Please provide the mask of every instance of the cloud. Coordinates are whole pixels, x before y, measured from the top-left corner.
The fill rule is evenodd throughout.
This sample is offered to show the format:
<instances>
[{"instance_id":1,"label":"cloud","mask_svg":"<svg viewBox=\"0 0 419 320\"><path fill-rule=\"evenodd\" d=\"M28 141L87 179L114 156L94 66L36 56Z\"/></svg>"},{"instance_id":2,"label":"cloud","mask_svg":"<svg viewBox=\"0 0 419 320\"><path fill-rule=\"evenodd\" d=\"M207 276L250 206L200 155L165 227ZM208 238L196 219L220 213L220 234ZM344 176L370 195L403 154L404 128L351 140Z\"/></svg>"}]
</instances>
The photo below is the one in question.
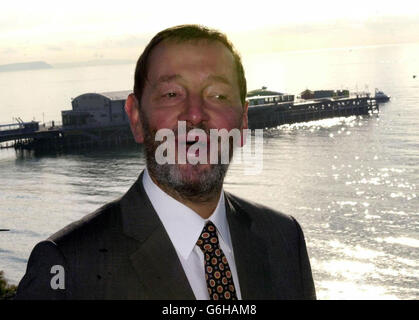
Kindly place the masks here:
<instances>
[{"instance_id":1,"label":"cloud","mask_svg":"<svg viewBox=\"0 0 419 320\"><path fill-rule=\"evenodd\" d=\"M393 44L415 42L419 42L419 16L382 16L365 20L351 19L338 19L315 23L303 23L278 26L274 26L256 29L246 33L237 33L231 36L232 40L242 52L256 52L287 51L328 48L334 48L388 44Z\"/></svg>"},{"instance_id":2,"label":"cloud","mask_svg":"<svg viewBox=\"0 0 419 320\"><path fill-rule=\"evenodd\" d=\"M1 53L4 54L16 54L17 52L18 51L12 48L6 48L2 50Z\"/></svg>"},{"instance_id":3,"label":"cloud","mask_svg":"<svg viewBox=\"0 0 419 320\"><path fill-rule=\"evenodd\" d=\"M95 52L97 53L94 53L93 57L96 59L103 59L104 57L105 56L101 53Z\"/></svg>"},{"instance_id":4,"label":"cloud","mask_svg":"<svg viewBox=\"0 0 419 320\"><path fill-rule=\"evenodd\" d=\"M51 46L47 46L47 50L52 51L60 51L64 50L62 48L58 46L54 46L50 45Z\"/></svg>"},{"instance_id":5,"label":"cloud","mask_svg":"<svg viewBox=\"0 0 419 320\"><path fill-rule=\"evenodd\" d=\"M126 35L113 38L108 38L104 40L103 39L102 45L105 47L132 48L145 47L148 43L152 37L151 35L149 36L141 35L137 35L129 34L131 35Z\"/></svg>"}]
</instances>

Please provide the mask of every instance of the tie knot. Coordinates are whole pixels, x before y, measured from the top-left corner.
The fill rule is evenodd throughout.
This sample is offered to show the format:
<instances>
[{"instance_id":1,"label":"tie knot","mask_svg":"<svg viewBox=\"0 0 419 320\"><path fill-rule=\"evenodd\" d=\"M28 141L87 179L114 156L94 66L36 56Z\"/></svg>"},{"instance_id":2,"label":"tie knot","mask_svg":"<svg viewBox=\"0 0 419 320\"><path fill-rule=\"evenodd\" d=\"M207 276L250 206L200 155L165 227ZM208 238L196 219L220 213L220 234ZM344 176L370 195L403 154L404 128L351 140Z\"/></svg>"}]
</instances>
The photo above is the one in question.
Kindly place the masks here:
<instances>
[{"instance_id":1,"label":"tie knot","mask_svg":"<svg viewBox=\"0 0 419 320\"><path fill-rule=\"evenodd\" d=\"M204 227L200 236L197 242L197 244L201 249L204 252L210 252L219 247L218 242L217 230L214 224L210 221L208 221Z\"/></svg>"}]
</instances>

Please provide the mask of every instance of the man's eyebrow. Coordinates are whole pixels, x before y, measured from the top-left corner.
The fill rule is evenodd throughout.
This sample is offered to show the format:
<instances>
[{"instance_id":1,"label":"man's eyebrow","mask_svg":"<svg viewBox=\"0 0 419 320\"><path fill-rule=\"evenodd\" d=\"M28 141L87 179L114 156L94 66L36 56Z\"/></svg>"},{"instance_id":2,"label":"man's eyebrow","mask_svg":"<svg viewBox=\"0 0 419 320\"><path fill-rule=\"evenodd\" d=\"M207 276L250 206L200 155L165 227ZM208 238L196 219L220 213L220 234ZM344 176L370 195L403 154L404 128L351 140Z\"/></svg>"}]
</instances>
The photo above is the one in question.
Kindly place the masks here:
<instances>
[{"instance_id":1,"label":"man's eyebrow","mask_svg":"<svg viewBox=\"0 0 419 320\"><path fill-rule=\"evenodd\" d=\"M179 74L173 74L171 75L163 75L158 78L156 82L156 84L157 84L174 81L174 80L183 79L183 77ZM222 75L209 75L206 79L207 81L214 82L220 82L231 86L232 85L228 78Z\"/></svg>"},{"instance_id":2,"label":"man's eyebrow","mask_svg":"<svg viewBox=\"0 0 419 320\"><path fill-rule=\"evenodd\" d=\"M178 74L175 74L171 75L163 75L158 78L156 82L157 84L166 82L170 82L177 79L181 79L182 77L182 76Z\"/></svg>"},{"instance_id":3,"label":"man's eyebrow","mask_svg":"<svg viewBox=\"0 0 419 320\"><path fill-rule=\"evenodd\" d=\"M226 84L230 86L232 86L232 84L228 79L228 78L222 75L211 75L207 77L207 80L215 82L220 82Z\"/></svg>"}]
</instances>

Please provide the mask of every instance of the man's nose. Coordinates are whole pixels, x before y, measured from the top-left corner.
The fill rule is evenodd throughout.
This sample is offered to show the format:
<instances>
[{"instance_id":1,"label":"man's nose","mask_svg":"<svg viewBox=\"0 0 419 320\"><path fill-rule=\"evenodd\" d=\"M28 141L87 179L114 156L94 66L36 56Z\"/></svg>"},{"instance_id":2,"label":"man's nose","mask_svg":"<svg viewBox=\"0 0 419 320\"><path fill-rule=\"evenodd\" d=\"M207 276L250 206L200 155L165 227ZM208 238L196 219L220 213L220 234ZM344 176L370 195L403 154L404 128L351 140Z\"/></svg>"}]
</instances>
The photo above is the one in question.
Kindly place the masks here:
<instances>
[{"instance_id":1,"label":"man's nose","mask_svg":"<svg viewBox=\"0 0 419 320\"><path fill-rule=\"evenodd\" d=\"M190 94L186 100L185 103L184 109L182 113L179 117L179 121L187 121L192 125L196 125L204 121L208 121L209 119L208 115L205 108L205 102L202 96L198 94Z\"/></svg>"}]
</instances>

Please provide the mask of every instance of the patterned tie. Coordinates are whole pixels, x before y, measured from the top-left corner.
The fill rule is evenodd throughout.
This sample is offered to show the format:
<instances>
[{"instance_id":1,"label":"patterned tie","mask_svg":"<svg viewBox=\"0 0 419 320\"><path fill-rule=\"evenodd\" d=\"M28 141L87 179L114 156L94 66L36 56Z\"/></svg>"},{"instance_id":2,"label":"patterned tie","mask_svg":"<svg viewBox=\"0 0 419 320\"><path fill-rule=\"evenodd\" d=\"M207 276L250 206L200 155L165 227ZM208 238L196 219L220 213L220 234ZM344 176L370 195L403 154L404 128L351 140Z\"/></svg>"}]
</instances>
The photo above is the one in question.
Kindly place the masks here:
<instances>
[{"instance_id":1,"label":"patterned tie","mask_svg":"<svg viewBox=\"0 0 419 320\"><path fill-rule=\"evenodd\" d=\"M196 244L200 247L204 254L205 266L205 276L209 295L211 300L217 300L226 299L237 300L237 296L232 277L232 274L225 256L219 245L216 227L211 221L208 221L203 230Z\"/></svg>"}]
</instances>

